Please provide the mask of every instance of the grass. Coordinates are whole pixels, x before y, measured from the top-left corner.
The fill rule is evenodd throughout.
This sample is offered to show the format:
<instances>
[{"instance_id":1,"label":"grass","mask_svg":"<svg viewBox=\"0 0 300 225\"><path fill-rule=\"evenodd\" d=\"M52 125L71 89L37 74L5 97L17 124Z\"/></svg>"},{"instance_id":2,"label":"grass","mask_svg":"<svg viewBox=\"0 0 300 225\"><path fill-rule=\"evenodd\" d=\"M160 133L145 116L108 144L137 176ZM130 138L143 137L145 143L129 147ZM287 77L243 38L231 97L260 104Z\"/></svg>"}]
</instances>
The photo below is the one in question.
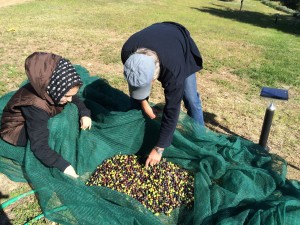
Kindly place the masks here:
<instances>
[{"instance_id":1,"label":"grass","mask_svg":"<svg viewBox=\"0 0 300 225\"><path fill-rule=\"evenodd\" d=\"M297 53L299 53L299 41L298 37L300 25L299 21L288 22L288 16L284 15L280 24L274 25L272 16L276 11L268 8L257 1L251 1L244 5L244 10L240 13L238 1L231 2L211 1L189 1L185 3L178 1L72 1L65 2L56 1L38 1L3 9L0 14L2 22L1 29L3 43L0 48L0 52L5 53L9 50L9 61L6 54L2 54L3 63L17 67L19 71L16 76L23 74L23 61L33 51L52 51L70 58L74 62L89 66L92 73L107 73L121 76L120 50L125 40L134 32L155 22L169 20L177 21L188 27L200 49L205 61L205 69L214 72L225 66L231 69L234 74L250 77L252 82L259 84L267 82L271 85L290 84L290 82L299 87L299 78L295 79L299 71ZM4 68L4 75L10 72Z\"/></svg>"},{"instance_id":2,"label":"grass","mask_svg":"<svg viewBox=\"0 0 300 225\"><path fill-rule=\"evenodd\" d=\"M1 218L0 222L2 222L5 224L4 216L10 215L9 216L9 220L10 224L19 225L23 224L27 222L28 222L33 225L51 224L53 223L45 218L42 218L38 220L33 219L42 213L42 212L40 208L36 197L33 193L29 195L13 202L5 208L5 214L2 214L4 213L0 211L0 218ZM24 185L14 190L10 193L10 199L21 196L22 194L26 193L31 190L30 186L28 185Z\"/></svg>"},{"instance_id":3,"label":"grass","mask_svg":"<svg viewBox=\"0 0 300 225\"><path fill-rule=\"evenodd\" d=\"M120 57L120 51L123 44L131 34L153 23L163 21L176 21L187 27L200 50L204 60L204 68L198 75L198 84L203 104L205 120L208 128L220 132L238 135L257 142L259 136L265 109L268 102L258 97L261 86L269 86L289 89L290 98L289 102L276 102L277 109L272 127L269 144L274 152L280 155L290 162L299 165L299 157L300 109L300 69L299 65L300 57L300 21L287 14L278 11L263 4L257 0L250 0L244 1L243 10L239 11L240 1L225 2L214 0L162 0L124 0L36 0L28 3L0 9L0 95L16 89L26 77L24 70L24 62L27 56L35 51L50 51L68 58L75 64L79 64L87 68L91 74L106 78L112 86L128 93L127 86L122 74L122 65ZM160 85L156 83L151 100L156 103L163 101L162 91ZM24 217L18 214L20 222L32 217L28 211L38 212L36 206L30 206ZM291 177L299 179L299 174L297 170ZM279 14L277 24L275 20L275 14ZM10 214L16 215L17 211Z\"/></svg>"}]
</instances>

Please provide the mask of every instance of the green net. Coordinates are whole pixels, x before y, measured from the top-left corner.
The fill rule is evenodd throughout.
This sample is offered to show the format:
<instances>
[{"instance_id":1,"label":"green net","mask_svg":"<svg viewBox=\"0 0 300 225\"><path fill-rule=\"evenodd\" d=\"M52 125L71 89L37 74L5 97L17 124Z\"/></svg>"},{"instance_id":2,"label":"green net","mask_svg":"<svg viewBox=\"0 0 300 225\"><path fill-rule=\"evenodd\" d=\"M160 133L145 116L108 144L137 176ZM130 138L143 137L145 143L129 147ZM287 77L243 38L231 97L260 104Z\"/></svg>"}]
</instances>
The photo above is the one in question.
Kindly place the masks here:
<instances>
[{"instance_id":1,"label":"green net","mask_svg":"<svg viewBox=\"0 0 300 225\"><path fill-rule=\"evenodd\" d=\"M76 180L66 176L58 170L45 167L35 158L28 145L24 148L12 146L0 140L0 172L5 174L12 180L22 182L28 182L37 192L39 203L46 217L51 220L63 224L109 224L140 225L171 224L252 224L259 224L270 225L277 224L294 225L300 223L300 182L286 179L286 163L282 158L264 151L259 145L236 136L231 136L215 133L194 123L189 117L182 113L171 146L165 150L163 157L168 161L194 173L194 204L191 208L182 205L174 210L169 216L163 214L155 215L135 199L123 193L100 186L86 186L86 182L93 173L99 164L116 155L130 155L135 154L145 158L155 143L158 135L160 125L159 120L151 120L146 118L140 110L129 110L130 101L128 96L122 92L111 87L105 80L90 76L87 70L80 66L75 66L85 84L78 93L92 113L93 124L92 129L87 131L79 129L79 120L76 106L72 104L67 105L63 111L49 121L50 136L49 143L52 148L59 153L74 166L80 177ZM9 93L0 98L0 108L1 112L13 93Z\"/></svg>"}]
</instances>

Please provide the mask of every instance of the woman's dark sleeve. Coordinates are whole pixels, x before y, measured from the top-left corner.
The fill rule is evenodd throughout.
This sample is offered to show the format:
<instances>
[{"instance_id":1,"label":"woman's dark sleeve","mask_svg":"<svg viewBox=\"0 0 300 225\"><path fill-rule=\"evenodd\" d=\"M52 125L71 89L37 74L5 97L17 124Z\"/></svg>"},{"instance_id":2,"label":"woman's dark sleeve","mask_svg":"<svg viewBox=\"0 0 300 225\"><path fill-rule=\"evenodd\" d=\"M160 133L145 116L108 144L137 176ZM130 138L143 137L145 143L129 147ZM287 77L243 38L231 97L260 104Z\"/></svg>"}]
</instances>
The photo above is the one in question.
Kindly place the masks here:
<instances>
[{"instance_id":1,"label":"woman's dark sleeve","mask_svg":"<svg viewBox=\"0 0 300 225\"><path fill-rule=\"evenodd\" d=\"M63 159L62 156L52 149L50 147L48 143L49 135L49 131L47 126L48 124L48 120L50 119L50 115L45 111L34 106L27 106L21 108L26 121L26 130L30 141L30 145L31 149L34 154L45 166L58 168L62 172L71 164Z\"/></svg>"},{"instance_id":2,"label":"woman's dark sleeve","mask_svg":"<svg viewBox=\"0 0 300 225\"><path fill-rule=\"evenodd\" d=\"M81 100L80 99L77 95L74 95L72 98L72 103L73 103L77 106L79 115L80 118L84 116L91 117L91 113L89 109L85 106L84 102Z\"/></svg>"}]
</instances>

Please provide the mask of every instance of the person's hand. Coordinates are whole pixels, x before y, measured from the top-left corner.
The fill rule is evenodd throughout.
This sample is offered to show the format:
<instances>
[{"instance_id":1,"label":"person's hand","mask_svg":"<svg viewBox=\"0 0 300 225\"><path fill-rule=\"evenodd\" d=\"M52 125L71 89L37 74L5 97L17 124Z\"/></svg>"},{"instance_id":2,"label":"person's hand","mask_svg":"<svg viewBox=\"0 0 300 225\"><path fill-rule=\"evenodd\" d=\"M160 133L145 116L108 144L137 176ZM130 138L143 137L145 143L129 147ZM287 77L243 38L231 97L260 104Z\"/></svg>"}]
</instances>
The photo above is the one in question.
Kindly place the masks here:
<instances>
[{"instance_id":1,"label":"person's hand","mask_svg":"<svg viewBox=\"0 0 300 225\"><path fill-rule=\"evenodd\" d=\"M63 173L68 175L74 178L78 178L79 176L75 171L75 170L70 164L63 172Z\"/></svg>"},{"instance_id":2,"label":"person's hand","mask_svg":"<svg viewBox=\"0 0 300 225\"><path fill-rule=\"evenodd\" d=\"M83 118L82 116L80 120L81 128L81 129L86 130L86 129L90 129L92 124L92 122L91 118L87 116L83 116Z\"/></svg>"},{"instance_id":3,"label":"person's hand","mask_svg":"<svg viewBox=\"0 0 300 225\"><path fill-rule=\"evenodd\" d=\"M156 114L154 112L152 108L149 104L147 100L142 100L141 103L141 107L142 109L150 119L154 119L156 118Z\"/></svg>"},{"instance_id":4,"label":"person's hand","mask_svg":"<svg viewBox=\"0 0 300 225\"><path fill-rule=\"evenodd\" d=\"M148 157L145 164L145 165L147 169L149 165L152 166L157 164L161 161L162 155L162 153L158 153L156 149L154 148L153 148ZM163 149L162 150L163 152Z\"/></svg>"}]
</instances>

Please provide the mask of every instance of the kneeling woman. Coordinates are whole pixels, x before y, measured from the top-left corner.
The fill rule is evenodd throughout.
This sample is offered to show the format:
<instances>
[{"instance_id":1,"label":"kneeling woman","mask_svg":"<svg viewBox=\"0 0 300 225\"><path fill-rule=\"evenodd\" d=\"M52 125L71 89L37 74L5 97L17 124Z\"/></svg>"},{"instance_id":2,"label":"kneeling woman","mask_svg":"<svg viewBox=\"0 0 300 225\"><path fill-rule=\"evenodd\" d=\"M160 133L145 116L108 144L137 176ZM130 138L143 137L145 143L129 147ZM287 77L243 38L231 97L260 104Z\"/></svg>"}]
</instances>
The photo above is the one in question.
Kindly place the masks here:
<instances>
[{"instance_id":1,"label":"kneeling woman","mask_svg":"<svg viewBox=\"0 0 300 225\"><path fill-rule=\"evenodd\" d=\"M51 148L48 143L49 135L49 131L47 127L49 119L62 111L65 105L69 102L74 103L78 108L81 126L82 129L90 129L91 125L90 112L76 94L83 83L70 61L57 55L51 53L35 52L28 57L25 62L25 69L29 82L23 86L15 93L7 104L3 111L1 122L1 128L0 133L2 139L11 144L17 146L25 146L29 138L31 147L34 154L45 166L57 168L66 174L71 176L77 179L78 176L74 168L59 154Z\"/></svg>"}]
</instances>

